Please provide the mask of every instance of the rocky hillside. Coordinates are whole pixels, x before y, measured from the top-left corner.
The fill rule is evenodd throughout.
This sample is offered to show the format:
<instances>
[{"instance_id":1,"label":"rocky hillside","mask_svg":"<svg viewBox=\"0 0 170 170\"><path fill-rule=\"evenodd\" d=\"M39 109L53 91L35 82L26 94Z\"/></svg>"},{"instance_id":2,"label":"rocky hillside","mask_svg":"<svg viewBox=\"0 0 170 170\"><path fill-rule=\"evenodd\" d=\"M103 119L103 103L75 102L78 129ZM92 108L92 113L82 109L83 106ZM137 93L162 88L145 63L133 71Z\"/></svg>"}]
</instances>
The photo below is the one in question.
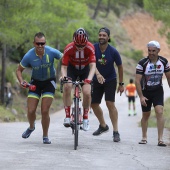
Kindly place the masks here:
<instances>
[{"instance_id":1,"label":"rocky hillside","mask_svg":"<svg viewBox=\"0 0 170 170\"><path fill-rule=\"evenodd\" d=\"M157 21L155 21L153 17L149 14L145 12L138 12L129 15L123 18L121 22L122 25L127 32L132 44L136 50L142 50L144 55L146 56L147 54L147 50L146 45L149 41L153 40L157 40L160 44L161 46L161 50L159 54L165 57L170 61L170 49L167 44L166 41L166 37L162 37L159 33L159 29L161 28L162 24L161 22Z\"/></svg>"}]
</instances>

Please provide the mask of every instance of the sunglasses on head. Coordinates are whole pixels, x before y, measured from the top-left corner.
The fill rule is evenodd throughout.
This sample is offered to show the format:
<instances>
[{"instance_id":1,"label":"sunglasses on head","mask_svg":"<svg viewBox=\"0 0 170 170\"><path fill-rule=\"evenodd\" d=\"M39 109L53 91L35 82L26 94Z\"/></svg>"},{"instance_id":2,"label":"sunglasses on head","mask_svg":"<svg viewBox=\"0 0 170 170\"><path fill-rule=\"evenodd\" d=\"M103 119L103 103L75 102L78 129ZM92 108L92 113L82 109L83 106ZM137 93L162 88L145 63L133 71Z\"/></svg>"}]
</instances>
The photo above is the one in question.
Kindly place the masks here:
<instances>
[{"instance_id":1,"label":"sunglasses on head","mask_svg":"<svg viewBox=\"0 0 170 170\"><path fill-rule=\"evenodd\" d=\"M35 42L37 46L38 44L38 46L41 45L41 46L45 45L45 42Z\"/></svg>"},{"instance_id":2,"label":"sunglasses on head","mask_svg":"<svg viewBox=\"0 0 170 170\"><path fill-rule=\"evenodd\" d=\"M79 48L83 48L87 45L77 45L75 46Z\"/></svg>"}]
</instances>

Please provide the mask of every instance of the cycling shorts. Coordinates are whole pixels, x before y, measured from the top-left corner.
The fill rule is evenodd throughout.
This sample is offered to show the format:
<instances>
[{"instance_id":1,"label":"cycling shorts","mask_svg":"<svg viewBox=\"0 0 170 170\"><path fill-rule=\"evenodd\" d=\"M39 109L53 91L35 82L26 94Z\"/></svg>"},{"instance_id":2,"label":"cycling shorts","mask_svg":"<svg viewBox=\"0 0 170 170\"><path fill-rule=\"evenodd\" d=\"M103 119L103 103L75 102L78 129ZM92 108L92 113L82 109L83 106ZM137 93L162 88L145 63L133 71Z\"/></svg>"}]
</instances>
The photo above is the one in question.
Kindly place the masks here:
<instances>
[{"instance_id":1,"label":"cycling shorts","mask_svg":"<svg viewBox=\"0 0 170 170\"><path fill-rule=\"evenodd\" d=\"M75 67L71 65L69 65L67 69L67 77L73 78L72 79L72 81L76 81L79 76L79 80L81 81L85 79L87 79L87 78L89 74L89 66L86 66L84 69L80 70L75 69Z\"/></svg>"},{"instance_id":2,"label":"cycling shorts","mask_svg":"<svg viewBox=\"0 0 170 170\"><path fill-rule=\"evenodd\" d=\"M128 102L130 103L131 102L135 103L135 96L128 96Z\"/></svg>"},{"instance_id":3,"label":"cycling shorts","mask_svg":"<svg viewBox=\"0 0 170 170\"><path fill-rule=\"evenodd\" d=\"M40 81L33 79L31 80L30 84L32 84L36 86L36 90L34 91L29 90L28 95L28 97L33 98L41 99L40 98L42 95L42 98L47 97L55 98L54 97L56 86L56 79L54 78L51 79L49 79L44 81Z\"/></svg>"},{"instance_id":4,"label":"cycling shorts","mask_svg":"<svg viewBox=\"0 0 170 170\"><path fill-rule=\"evenodd\" d=\"M115 93L117 84L117 80L115 79L113 80L112 80L108 82L101 84L97 81L93 81L93 88L92 99L92 103L98 103L100 104L104 93L105 95L105 101L108 101L115 102Z\"/></svg>"},{"instance_id":5,"label":"cycling shorts","mask_svg":"<svg viewBox=\"0 0 170 170\"><path fill-rule=\"evenodd\" d=\"M163 88L161 85L160 88L156 90L150 91L144 90L142 91L144 98L145 96L148 100L147 102L146 100L147 106L148 107L146 107L142 105L141 104L142 108L142 111L145 112L151 111L152 103L154 107L158 105L164 106L164 93Z\"/></svg>"}]
</instances>

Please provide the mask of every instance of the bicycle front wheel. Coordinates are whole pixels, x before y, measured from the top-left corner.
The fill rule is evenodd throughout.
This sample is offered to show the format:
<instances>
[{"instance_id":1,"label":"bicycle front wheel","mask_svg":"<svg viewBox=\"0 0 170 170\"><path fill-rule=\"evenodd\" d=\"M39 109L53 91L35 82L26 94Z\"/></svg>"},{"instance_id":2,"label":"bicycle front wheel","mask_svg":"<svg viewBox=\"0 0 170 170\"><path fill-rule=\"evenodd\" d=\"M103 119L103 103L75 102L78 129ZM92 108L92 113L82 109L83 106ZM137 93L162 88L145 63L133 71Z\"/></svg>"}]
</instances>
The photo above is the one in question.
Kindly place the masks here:
<instances>
[{"instance_id":1,"label":"bicycle front wheel","mask_svg":"<svg viewBox=\"0 0 170 170\"><path fill-rule=\"evenodd\" d=\"M78 143L78 139L79 125L79 99L77 98L75 98L75 107L74 112L75 110L74 117L75 128L74 131L75 129L74 136L74 149L77 150Z\"/></svg>"}]
</instances>

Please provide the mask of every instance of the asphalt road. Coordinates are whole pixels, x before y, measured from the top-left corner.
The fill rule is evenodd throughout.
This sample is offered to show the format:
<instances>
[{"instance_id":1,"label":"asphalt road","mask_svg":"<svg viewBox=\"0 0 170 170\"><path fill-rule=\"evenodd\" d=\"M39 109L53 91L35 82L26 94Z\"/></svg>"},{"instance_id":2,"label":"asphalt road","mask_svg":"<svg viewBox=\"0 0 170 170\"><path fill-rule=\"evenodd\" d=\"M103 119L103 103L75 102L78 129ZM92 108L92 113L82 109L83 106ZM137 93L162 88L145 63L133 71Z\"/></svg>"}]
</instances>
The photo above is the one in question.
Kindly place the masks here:
<instances>
[{"instance_id":1,"label":"asphalt road","mask_svg":"<svg viewBox=\"0 0 170 170\"><path fill-rule=\"evenodd\" d=\"M121 97L117 94L116 99L116 105L119 112L119 130L121 137L121 142L117 143L113 142L112 135L112 128L107 109L104 103L101 104L105 115L106 121L110 128L109 132L97 137L93 136L92 134L98 127L98 122L93 113L89 115L90 125L90 129L88 132L80 131L79 136L79 143L78 150L75 151L73 147L73 136L70 128L65 128L63 125L63 120L65 115L63 110L51 115L51 122L49 132L49 136L52 142L51 145L42 144L42 135L41 122L36 120L36 129L28 139L23 139L21 136L23 132L28 126L28 122L6 123L0 123L0 170L63 170L67 169L69 170L73 169L88 170L104 170L102 169L111 170L170 170L170 146L164 147L157 147L157 128L148 128L148 143L145 145L139 145L138 143L141 139L141 128L137 126L141 118L141 110L138 97L136 102L137 110L137 116L128 117L127 109L128 107L127 99L124 93ZM169 133L165 128L164 135L164 142L169 143L170 131ZM165 98L170 96L169 90L165 94ZM167 88L167 82L163 85Z\"/></svg>"}]
</instances>

